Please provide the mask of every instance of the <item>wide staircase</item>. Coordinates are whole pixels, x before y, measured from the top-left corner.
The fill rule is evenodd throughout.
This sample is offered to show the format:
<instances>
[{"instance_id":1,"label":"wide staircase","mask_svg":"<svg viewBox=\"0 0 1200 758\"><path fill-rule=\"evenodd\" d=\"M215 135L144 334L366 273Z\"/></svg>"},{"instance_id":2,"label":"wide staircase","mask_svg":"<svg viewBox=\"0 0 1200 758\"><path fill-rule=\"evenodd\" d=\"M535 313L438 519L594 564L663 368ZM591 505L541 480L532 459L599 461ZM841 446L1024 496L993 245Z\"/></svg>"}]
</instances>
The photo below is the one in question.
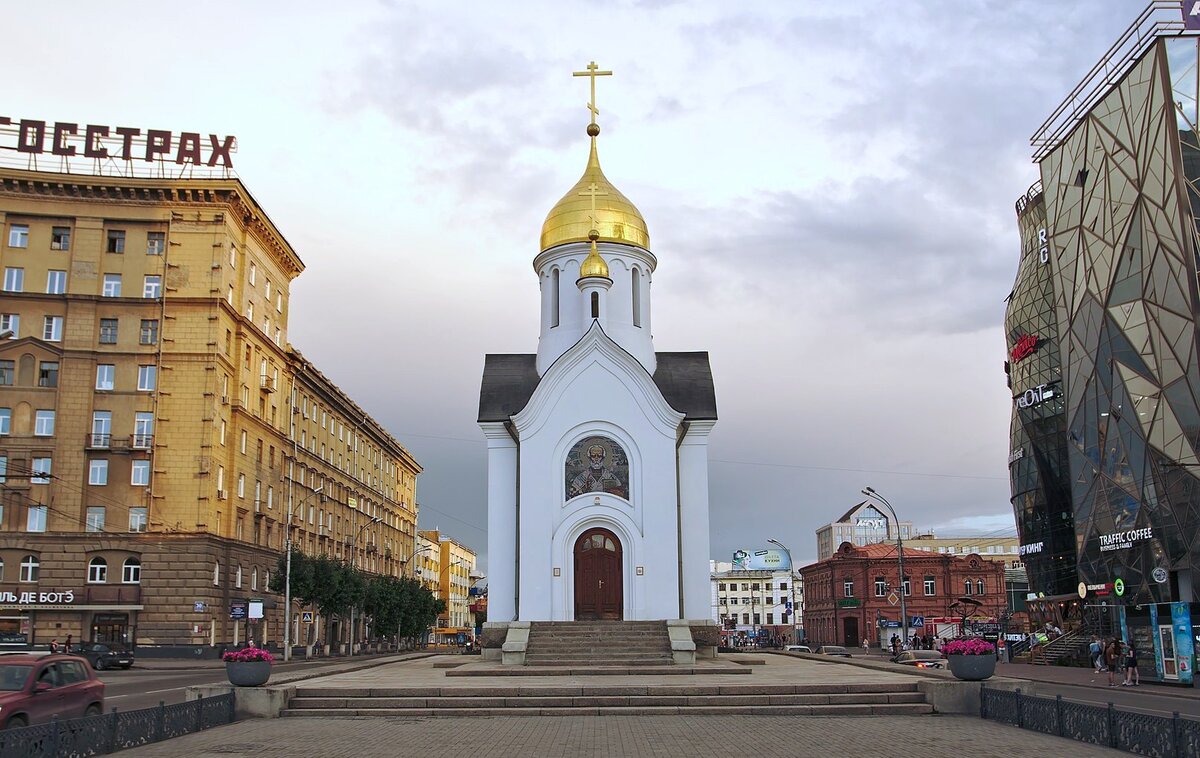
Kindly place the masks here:
<instances>
[{"instance_id":1,"label":"wide staircase","mask_svg":"<svg viewBox=\"0 0 1200 758\"><path fill-rule=\"evenodd\" d=\"M667 627L665 621L576 621L572 622L531 622L525 664L530 667L568 667L575 668L611 666L629 668L648 666L655 667L672 665L673 661Z\"/></svg>"},{"instance_id":2,"label":"wide staircase","mask_svg":"<svg viewBox=\"0 0 1200 758\"><path fill-rule=\"evenodd\" d=\"M764 684L698 684L676 685L631 683L557 686L413 687L347 689L298 686L282 717L363 717L372 716L426 718L430 717L719 714L726 715L789 715L836 716L923 715L934 712L914 680L882 683Z\"/></svg>"}]
</instances>

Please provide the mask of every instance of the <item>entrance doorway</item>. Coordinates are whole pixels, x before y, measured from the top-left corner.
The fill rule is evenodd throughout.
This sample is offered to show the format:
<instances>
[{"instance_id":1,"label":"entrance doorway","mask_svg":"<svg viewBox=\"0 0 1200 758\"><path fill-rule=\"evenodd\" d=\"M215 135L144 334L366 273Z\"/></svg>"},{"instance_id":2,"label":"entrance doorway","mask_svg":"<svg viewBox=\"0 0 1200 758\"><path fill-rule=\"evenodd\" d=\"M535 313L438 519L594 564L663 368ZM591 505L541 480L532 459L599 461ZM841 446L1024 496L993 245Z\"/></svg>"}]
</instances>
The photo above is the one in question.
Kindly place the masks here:
<instances>
[{"instance_id":1,"label":"entrance doorway","mask_svg":"<svg viewBox=\"0 0 1200 758\"><path fill-rule=\"evenodd\" d=\"M129 627L128 614L108 614L98 613L93 616L91 641L109 644L117 643L128 644L128 631Z\"/></svg>"},{"instance_id":2,"label":"entrance doorway","mask_svg":"<svg viewBox=\"0 0 1200 758\"><path fill-rule=\"evenodd\" d=\"M843 646L850 648L858 646L861 642L861 638L859 635L859 619L856 617L847 617L843 619Z\"/></svg>"},{"instance_id":3,"label":"entrance doorway","mask_svg":"<svg viewBox=\"0 0 1200 758\"><path fill-rule=\"evenodd\" d=\"M576 542L574 548L574 588L576 620L620 620L623 616L622 552L620 540L611 532L605 529L596 528L586 531Z\"/></svg>"}]
</instances>

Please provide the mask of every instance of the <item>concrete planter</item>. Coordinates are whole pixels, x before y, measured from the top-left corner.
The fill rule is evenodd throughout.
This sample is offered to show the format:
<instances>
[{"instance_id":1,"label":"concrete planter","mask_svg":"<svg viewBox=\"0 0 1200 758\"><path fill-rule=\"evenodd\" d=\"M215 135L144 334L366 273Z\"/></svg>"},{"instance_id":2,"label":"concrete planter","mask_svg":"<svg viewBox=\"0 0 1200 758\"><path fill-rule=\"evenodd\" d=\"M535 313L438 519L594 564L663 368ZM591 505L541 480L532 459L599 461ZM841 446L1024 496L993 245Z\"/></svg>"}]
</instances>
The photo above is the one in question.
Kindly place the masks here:
<instances>
[{"instance_id":1,"label":"concrete planter","mask_svg":"<svg viewBox=\"0 0 1200 758\"><path fill-rule=\"evenodd\" d=\"M229 661L225 663L228 681L235 686L244 687L255 687L263 685L269 680L271 671L271 663L266 661L235 662Z\"/></svg>"},{"instance_id":2,"label":"concrete planter","mask_svg":"<svg viewBox=\"0 0 1200 758\"><path fill-rule=\"evenodd\" d=\"M958 679L968 681L981 681L989 678L995 673L996 659L994 655L949 655L948 658L950 670Z\"/></svg>"}]
</instances>

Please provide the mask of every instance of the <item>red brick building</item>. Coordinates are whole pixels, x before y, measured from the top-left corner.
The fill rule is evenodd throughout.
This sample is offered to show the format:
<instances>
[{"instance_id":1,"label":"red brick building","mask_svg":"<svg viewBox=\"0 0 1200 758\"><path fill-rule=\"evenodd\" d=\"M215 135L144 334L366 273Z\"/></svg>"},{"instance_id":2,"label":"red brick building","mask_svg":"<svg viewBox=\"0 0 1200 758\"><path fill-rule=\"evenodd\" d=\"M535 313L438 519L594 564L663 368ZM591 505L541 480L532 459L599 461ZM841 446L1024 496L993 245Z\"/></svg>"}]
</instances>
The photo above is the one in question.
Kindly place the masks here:
<instances>
[{"instance_id":1,"label":"red brick building","mask_svg":"<svg viewBox=\"0 0 1200 758\"><path fill-rule=\"evenodd\" d=\"M880 627L880 620L900 622L898 547L886 543L861 546L843 542L831 558L799 568L805 584L804 613L806 638L817 644L840 644L857 647L867 638L873 646L879 645L881 630L885 639L900 631L899 626ZM1006 607L1003 564L986 560L975 553L962 557L929 551L904 548L905 601L907 616L960 617L962 604L950 607L962 597L981 603L975 615L997 617ZM910 630L910 635L919 633L923 630Z\"/></svg>"}]
</instances>

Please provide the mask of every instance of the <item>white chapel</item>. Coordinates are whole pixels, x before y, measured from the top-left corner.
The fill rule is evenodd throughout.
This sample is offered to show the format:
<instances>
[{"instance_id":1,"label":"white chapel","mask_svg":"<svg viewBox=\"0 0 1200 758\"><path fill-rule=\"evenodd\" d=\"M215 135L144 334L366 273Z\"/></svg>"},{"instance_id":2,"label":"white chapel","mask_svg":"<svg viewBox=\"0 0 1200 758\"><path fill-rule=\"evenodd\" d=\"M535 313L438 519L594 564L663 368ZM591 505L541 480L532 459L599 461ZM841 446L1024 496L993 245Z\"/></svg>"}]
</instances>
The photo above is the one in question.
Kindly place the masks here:
<instances>
[{"instance_id":1,"label":"white chapel","mask_svg":"<svg viewBox=\"0 0 1200 758\"><path fill-rule=\"evenodd\" d=\"M644 219L636 207L603 175L599 160L594 77L607 74L592 66L576 75L592 77L590 152L583 176L547 214L533 266L540 286L540 330L537 354L490 354L485 357L478 421L488 441L488 621L526 621L707 619L710 615L708 474L707 441L717 419L714 387L707 352L655 352L652 336L652 282L657 265Z\"/></svg>"}]
</instances>

